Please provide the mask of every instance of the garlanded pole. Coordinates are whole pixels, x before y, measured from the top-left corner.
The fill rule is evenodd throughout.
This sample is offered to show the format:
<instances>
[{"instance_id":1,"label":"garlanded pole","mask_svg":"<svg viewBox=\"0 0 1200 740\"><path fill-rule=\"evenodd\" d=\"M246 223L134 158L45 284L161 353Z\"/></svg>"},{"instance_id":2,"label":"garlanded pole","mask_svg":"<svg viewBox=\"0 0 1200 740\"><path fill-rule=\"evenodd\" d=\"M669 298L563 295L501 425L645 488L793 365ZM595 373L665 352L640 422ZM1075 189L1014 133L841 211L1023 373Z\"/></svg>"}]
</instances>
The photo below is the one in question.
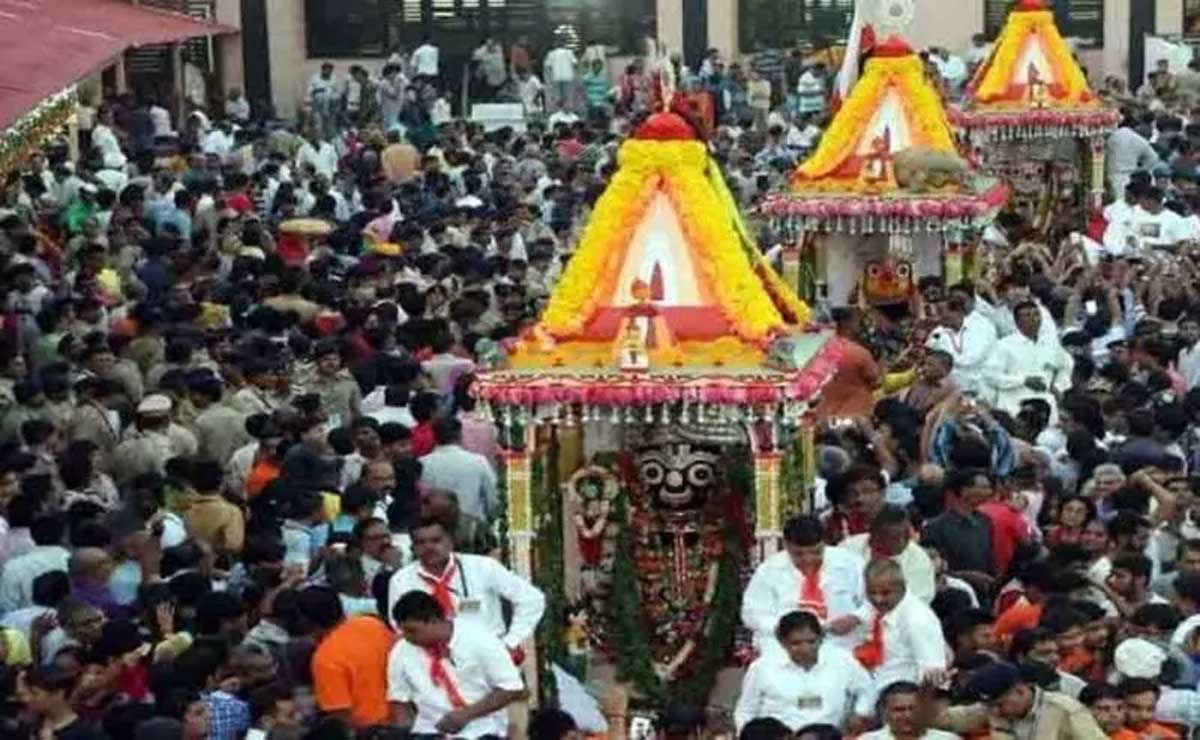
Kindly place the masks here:
<instances>
[{"instance_id":1,"label":"garlanded pole","mask_svg":"<svg viewBox=\"0 0 1200 740\"><path fill-rule=\"evenodd\" d=\"M531 484L532 476L531 472L533 456L536 452L537 423L531 418L520 431L521 444L512 444L513 431L509 430L503 436L509 444L503 451L507 500L507 525L510 567L516 574L532 583L533 579L532 543L534 535L534 523ZM530 695L538 697L538 662L535 642L530 638L522 647L526 657L521 666Z\"/></svg>"},{"instance_id":2,"label":"garlanded pole","mask_svg":"<svg viewBox=\"0 0 1200 740\"><path fill-rule=\"evenodd\" d=\"M749 435L753 463L755 498L755 538L757 546L753 554L757 563L779 551L782 537L782 520L780 496L780 464L782 458L777 448L777 431L774 423L769 420L750 424Z\"/></svg>"}]
</instances>

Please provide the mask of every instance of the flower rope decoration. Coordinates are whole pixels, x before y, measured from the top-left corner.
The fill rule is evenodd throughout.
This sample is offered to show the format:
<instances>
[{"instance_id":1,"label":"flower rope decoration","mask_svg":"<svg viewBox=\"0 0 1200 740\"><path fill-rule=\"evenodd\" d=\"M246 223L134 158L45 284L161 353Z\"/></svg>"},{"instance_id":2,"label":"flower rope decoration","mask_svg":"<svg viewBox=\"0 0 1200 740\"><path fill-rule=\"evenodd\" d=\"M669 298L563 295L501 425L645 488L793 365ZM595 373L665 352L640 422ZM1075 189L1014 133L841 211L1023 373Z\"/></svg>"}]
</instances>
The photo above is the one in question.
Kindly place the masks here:
<instances>
[{"instance_id":1,"label":"flower rope decoration","mask_svg":"<svg viewBox=\"0 0 1200 740\"><path fill-rule=\"evenodd\" d=\"M937 92L926 79L922 62L914 54L899 57L877 57L869 60L863 77L858 81L827 131L822 136L816 152L799 167L793 179L793 188L799 190L846 190L849 185L859 187L857 173L847 178L838 178L835 173L854 153L880 103L892 87L905 99L908 122L915 141L923 146L944 151L956 151L953 134L945 111Z\"/></svg>"},{"instance_id":2,"label":"flower rope decoration","mask_svg":"<svg viewBox=\"0 0 1200 740\"><path fill-rule=\"evenodd\" d=\"M990 60L985 63L986 72L979 73L978 84L971 87L973 103L986 104L1009 100L1017 66L1027 44L1038 34L1046 40L1044 47L1050 64L1054 71L1054 83L1051 87L1049 105L1054 106L1104 105L1092 92L1082 71L1070 55L1067 45L1055 23L1053 12L1047 10L1014 12L1010 15Z\"/></svg>"},{"instance_id":3,"label":"flower rope decoration","mask_svg":"<svg viewBox=\"0 0 1200 740\"><path fill-rule=\"evenodd\" d=\"M620 149L620 167L602 197L598 201L580 245L553 294L542 318L542 326L559 340L580 335L598 307L598 302L612 293L626 248L656 193L665 192L679 216L682 230L702 266L702 275L740 338L749 342L764 344L788 325L755 273L755 267L744 250L734 247L740 241L734 225L708 177L709 155L704 145L696 141L656 141L628 140Z\"/></svg>"},{"instance_id":4,"label":"flower rope decoration","mask_svg":"<svg viewBox=\"0 0 1200 740\"><path fill-rule=\"evenodd\" d=\"M58 134L67 124L76 111L77 103L77 89L73 86L47 98L8 126L0 139L0 174L5 174L21 167L29 156L43 146L47 140Z\"/></svg>"}]
</instances>

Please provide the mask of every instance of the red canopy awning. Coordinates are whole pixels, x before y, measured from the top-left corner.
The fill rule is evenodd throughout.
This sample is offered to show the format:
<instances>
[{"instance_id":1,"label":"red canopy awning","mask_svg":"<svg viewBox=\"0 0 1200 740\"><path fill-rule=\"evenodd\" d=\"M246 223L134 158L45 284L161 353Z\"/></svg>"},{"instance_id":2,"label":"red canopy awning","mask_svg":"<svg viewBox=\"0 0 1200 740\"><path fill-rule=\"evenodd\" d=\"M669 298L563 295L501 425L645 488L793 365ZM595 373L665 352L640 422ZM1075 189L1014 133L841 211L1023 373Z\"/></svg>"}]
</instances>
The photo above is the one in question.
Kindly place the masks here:
<instances>
[{"instance_id":1,"label":"red canopy awning","mask_svg":"<svg viewBox=\"0 0 1200 740\"><path fill-rule=\"evenodd\" d=\"M45 98L71 85L104 65L130 47L177 41L193 37L238 32L236 28L210 23L184 15L135 5L126 0L0 0L0 45L3 61L0 65L0 129L7 126Z\"/></svg>"}]
</instances>

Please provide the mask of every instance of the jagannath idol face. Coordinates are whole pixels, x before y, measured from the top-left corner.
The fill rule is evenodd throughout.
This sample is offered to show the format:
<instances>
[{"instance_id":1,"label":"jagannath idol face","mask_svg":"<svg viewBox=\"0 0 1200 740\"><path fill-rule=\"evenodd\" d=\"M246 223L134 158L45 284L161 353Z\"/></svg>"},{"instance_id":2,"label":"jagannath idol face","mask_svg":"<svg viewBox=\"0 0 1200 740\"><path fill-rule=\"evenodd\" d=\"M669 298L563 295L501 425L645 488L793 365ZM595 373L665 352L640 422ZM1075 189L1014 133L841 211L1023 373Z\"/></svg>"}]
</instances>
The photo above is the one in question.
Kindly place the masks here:
<instances>
[{"instance_id":1,"label":"jagannath idol face","mask_svg":"<svg viewBox=\"0 0 1200 740\"><path fill-rule=\"evenodd\" d=\"M890 260L870 261L865 265L865 291L868 301L878 304L903 302L908 299L915 286L913 276L912 264L905 262L894 262Z\"/></svg>"},{"instance_id":2,"label":"jagannath idol face","mask_svg":"<svg viewBox=\"0 0 1200 740\"><path fill-rule=\"evenodd\" d=\"M717 484L717 465L721 457L718 453L700 448L695 448L690 444L667 444L662 446L641 450L637 456L638 471L646 492L657 505L669 509L682 509L697 508L703 505Z\"/></svg>"}]
</instances>

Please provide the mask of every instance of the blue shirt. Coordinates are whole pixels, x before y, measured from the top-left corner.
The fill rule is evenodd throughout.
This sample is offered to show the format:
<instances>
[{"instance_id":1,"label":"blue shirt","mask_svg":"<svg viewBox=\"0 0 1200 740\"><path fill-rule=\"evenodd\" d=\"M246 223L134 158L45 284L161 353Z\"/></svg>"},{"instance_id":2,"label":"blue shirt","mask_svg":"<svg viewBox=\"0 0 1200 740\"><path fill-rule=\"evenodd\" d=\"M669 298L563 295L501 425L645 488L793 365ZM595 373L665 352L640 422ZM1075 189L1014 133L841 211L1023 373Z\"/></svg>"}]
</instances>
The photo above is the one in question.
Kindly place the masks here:
<instances>
[{"instance_id":1,"label":"blue shirt","mask_svg":"<svg viewBox=\"0 0 1200 740\"><path fill-rule=\"evenodd\" d=\"M192 235L192 220L191 216L187 211L172 206L170 209L165 209L156 213L155 225L156 231L161 232L166 225L174 225L180 237L184 239L190 240Z\"/></svg>"},{"instance_id":2,"label":"blue shirt","mask_svg":"<svg viewBox=\"0 0 1200 740\"><path fill-rule=\"evenodd\" d=\"M309 526L292 520L286 520L282 527L282 535L285 548L285 556L284 561L286 565L301 564L308 565L328 540L329 527L325 524L317 524Z\"/></svg>"},{"instance_id":3,"label":"blue shirt","mask_svg":"<svg viewBox=\"0 0 1200 740\"><path fill-rule=\"evenodd\" d=\"M109 590L117 603L123 605L132 605L137 599L138 589L142 581L142 571L140 565L134 560L125 560L116 565L110 577L108 583Z\"/></svg>"},{"instance_id":4,"label":"blue shirt","mask_svg":"<svg viewBox=\"0 0 1200 740\"><path fill-rule=\"evenodd\" d=\"M223 691L210 692L204 699L210 710L208 733L209 740L238 740L250 727L251 720L249 707L247 703Z\"/></svg>"}]
</instances>

